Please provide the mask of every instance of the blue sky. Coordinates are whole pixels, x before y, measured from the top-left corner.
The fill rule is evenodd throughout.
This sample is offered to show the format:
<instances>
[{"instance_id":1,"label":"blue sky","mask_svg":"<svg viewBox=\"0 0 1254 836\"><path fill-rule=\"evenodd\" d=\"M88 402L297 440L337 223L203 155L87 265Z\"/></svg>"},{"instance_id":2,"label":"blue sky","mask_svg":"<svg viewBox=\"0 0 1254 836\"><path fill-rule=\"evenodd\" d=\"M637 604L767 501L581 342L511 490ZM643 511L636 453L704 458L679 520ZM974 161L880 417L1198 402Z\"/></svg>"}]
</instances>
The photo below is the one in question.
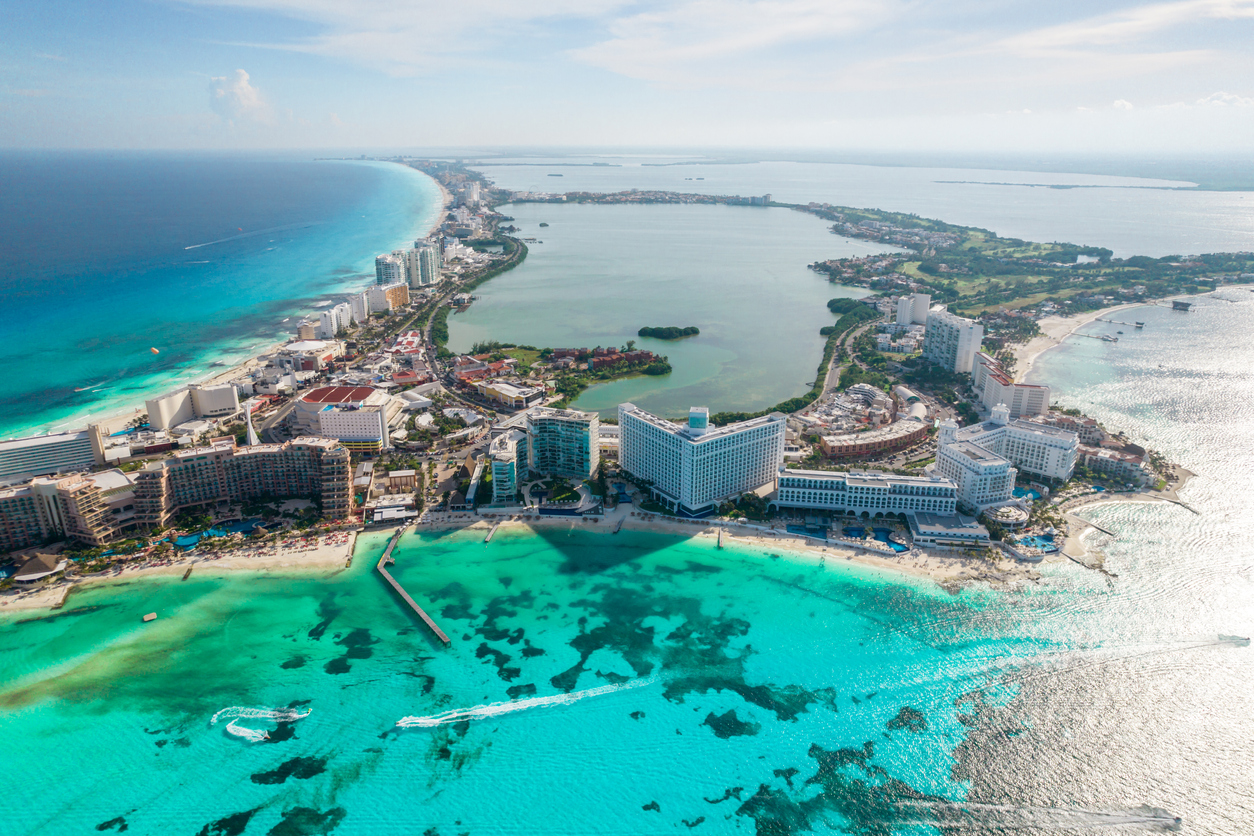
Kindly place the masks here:
<instances>
[{"instance_id":1,"label":"blue sky","mask_svg":"<svg viewBox=\"0 0 1254 836\"><path fill-rule=\"evenodd\" d=\"M863 150L1234 152L1254 148L1254 0L1185 0L1153 3L1003 2L996 0L677 0L661 4L594 0L415 2L395 0L164 0L97 2L4 0L5 37L0 45L0 147L199 148L302 148L542 145L792 147Z\"/></svg>"}]
</instances>

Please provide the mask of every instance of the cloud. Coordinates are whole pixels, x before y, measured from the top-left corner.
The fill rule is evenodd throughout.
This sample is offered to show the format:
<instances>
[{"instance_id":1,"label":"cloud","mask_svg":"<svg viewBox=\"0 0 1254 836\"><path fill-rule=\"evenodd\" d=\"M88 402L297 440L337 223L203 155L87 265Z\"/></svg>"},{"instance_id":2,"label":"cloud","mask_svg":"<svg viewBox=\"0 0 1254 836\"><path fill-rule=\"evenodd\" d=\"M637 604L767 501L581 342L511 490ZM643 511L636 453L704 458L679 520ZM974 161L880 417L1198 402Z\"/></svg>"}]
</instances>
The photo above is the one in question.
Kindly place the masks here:
<instances>
[{"instance_id":1,"label":"cloud","mask_svg":"<svg viewBox=\"0 0 1254 836\"><path fill-rule=\"evenodd\" d=\"M1141 40L1148 36L1192 23L1208 20L1254 19L1254 0L1184 0L1180 2L1150 4L1048 27L1041 28L1003 39L1000 45L1031 53L1086 47L1114 47Z\"/></svg>"},{"instance_id":2,"label":"cloud","mask_svg":"<svg viewBox=\"0 0 1254 836\"><path fill-rule=\"evenodd\" d=\"M211 77L209 87L211 108L220 116L227 120L228 124L251 123L266 125L274 125L275 119L273 108L256 87L252 85L249 74L244 69L237 69L232 75L223 77Z\"/></svg>"},{"instance_id":3,"label":"cloud","mask_svg":"<svg viewBox=\"0 0 1254 836\"><path fill-rule=\"evenodd\" d=\"M1133 105L1129 101L1122 99L1114 100L1112 107L1118 110L1124 110L1128 111L1133 110Z\"/></svg>"},{"instance_id":4,"label":"cloud","mask_svg":"<svg viewBox=\"0 0 1254 836\"><path fill-rule=\"evenodd\" d=\"M45 53L35 53L34 56L36 58L61 62L66 60L65 57L57 54Z\"/></svg>"},{"instance_id":5,"label":"cloud","mask_svg":"<svg viewBox=\"0 0 1254 836\"><path fill-rule=\"evenodd\" d=\"M1254 98L1243 97L1238 95L1221 91L1212 94L1202 99L1197 100L1196 104L1200 106L1225 107L1249 107L1254 106Z\"/></svg>"}]
</instances>

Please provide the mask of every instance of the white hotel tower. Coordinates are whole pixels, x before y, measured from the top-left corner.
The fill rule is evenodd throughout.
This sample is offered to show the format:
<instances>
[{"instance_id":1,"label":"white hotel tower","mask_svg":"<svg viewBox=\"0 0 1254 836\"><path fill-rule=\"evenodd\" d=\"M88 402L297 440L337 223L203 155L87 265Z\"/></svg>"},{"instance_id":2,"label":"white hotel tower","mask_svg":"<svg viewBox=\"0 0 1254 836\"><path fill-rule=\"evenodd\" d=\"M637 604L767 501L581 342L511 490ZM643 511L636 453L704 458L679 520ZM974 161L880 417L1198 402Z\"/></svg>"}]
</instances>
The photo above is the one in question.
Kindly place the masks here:
<instances>
[{"instance_id":1,"label":"white hotel tower","mask_svg":"<svg viewBox=\"0 0 1254 836\"><path fill-rule=\"evenodd\" d=\"M647 481L649 489L665 504L681 514L698 515L714 509L720 503L773 482L783 462L786 416L777 413L721 427L709 425L709 410L704 407L692 407L686 427L653 415L629 403L619 405L620 447L619 455L622 468L637 479Z\"/></svg>"}]
</instances>

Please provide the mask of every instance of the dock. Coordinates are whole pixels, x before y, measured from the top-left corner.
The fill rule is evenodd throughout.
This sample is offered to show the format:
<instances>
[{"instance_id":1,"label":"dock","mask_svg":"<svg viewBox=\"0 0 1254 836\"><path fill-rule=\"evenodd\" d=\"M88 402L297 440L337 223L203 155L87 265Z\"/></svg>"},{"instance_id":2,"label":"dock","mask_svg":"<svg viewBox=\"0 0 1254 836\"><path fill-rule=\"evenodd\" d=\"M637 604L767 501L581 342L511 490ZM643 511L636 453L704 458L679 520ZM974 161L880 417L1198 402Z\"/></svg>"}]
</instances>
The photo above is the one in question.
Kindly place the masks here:
<instances>
[{"instance_id":1,"label":"dock","mask_svg":"<svg viewBox=\"0 0 1254 836\"><path fill-rule=\"evenodd\" d=\"M626 515L620 518L613 532L612 533L616 534L620 532L626 520Z\"/></svg>"},{"instance_id":2,"label":"dock","mask_svg":"<svg viewBox=\"0 0 1254 836\"><path fill-rule=\"evenodd\" d=\"M385 568L387 564L395 562L391 554L406 527L397 528L377 566L379 572L393 589L420 618L441 642L447 646L451 644L451 640L438 626L434 621L412 598Z\"/></svg>"},{"instance_id":3,"label":"dock","mask_svg":"<svg viewBox=\"0 0 1254 836\"><path fill-rule=\"evenodd\" d=\"M51 610L58 610L63 607L74 588L74 584L69 584L64 589L62 594L55 604L50 607Z\"/></svg>"},{"instance_id":4,"label":"dock","mask_svg":"<svg viewBox=\"0 0 1254 836\"><path fill-rule=\"evenodd\" d=\"M484 539L484 543L489 543L499 527L500 527L501 523L500 521L496 521L493 525L489 531L486 535Z\"/></svg>"},{"instance_id":5,"label":"dock","mask_svg":"<svg viewBox=\"0 0 1254 836\"><path fill-rule=\"evenodd\" d=\"M723 538L724 530L720 525L718 532L717 548L721 549L723 546Z\"/></svg>"},{"instance_id":6,"label":"dock","mask_svg":"<svg viewBox=\"0 0 1254 836\"><path fill-rule=\"evenodd\" d=\"M188 567L182 578L183 581L186 581L192 573L194 565Z\"/></svg>"}]
</instances>

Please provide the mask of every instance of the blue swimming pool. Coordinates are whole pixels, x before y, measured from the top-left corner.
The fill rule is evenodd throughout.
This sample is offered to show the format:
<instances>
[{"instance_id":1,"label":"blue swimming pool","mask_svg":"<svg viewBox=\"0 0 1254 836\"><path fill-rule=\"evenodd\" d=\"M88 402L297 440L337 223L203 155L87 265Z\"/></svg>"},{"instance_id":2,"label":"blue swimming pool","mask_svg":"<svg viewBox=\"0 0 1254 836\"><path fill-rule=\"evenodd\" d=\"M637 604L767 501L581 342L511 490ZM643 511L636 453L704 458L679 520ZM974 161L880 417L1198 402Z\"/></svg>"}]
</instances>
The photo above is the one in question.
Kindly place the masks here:
<instances>
[{"instance_id":1,"label":"blue swimming pool","mask_svg":"<svg viewBox=\"0 0 1254 836\"><path fill-rule=\"evenodd\" d=\"M1023 498L1025 497L1032 501L1035 501L1041 498L1041 494L1036 490L1015 487L1013 491L1013 496Z\"/></svg>"},{"instance_id":2,"label":"blue swimming pool","mask_svg":"<svg viewBox=\"0 0 1254 836\"><path fill-rule=\"evenodd\" d=\"M1052 537L1046 536L1034 535L1020 538L1019 543L1049 553L1057 552L1058 548L1054 542Z\"/></svg>"},{"instance_id":3,"label":"blue swimming pool","mask_svg":"<svg viewBox=\"0 0 1254 836\"><path fill-rule=\"evenodd\" d=\"M848 526L843 528L844 537L856 539L864 539L866 532L865 528Z\"/></svg>"},{"instance_id":4,"label":"blue swimming pool","mask_svg":"<svg viewBox=\"0 0 1254 836\"><path fill-rule=\"evenodd\" d=\"M874 539L881 542L885 543L895 552L901 553L909 550L909 547L891 539L891 529L883 528L874 528Z\"/></svg>"}]
</instances>

